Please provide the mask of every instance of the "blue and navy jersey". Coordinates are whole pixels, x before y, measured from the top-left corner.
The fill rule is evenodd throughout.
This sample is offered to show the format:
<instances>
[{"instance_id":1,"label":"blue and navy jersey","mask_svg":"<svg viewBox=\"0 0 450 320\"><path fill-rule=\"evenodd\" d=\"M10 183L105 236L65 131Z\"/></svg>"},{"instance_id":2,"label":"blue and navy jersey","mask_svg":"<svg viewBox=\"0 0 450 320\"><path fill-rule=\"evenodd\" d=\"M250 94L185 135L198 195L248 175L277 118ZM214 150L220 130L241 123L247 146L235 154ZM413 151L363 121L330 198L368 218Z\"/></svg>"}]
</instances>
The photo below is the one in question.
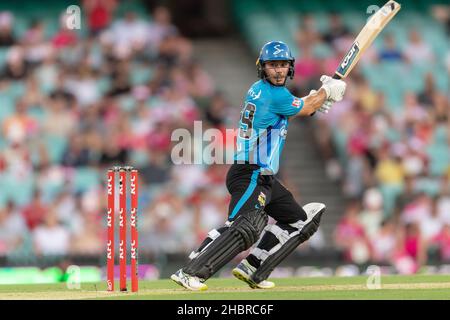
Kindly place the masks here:
<instances>
[{"instance_id":1,"label":"blue and navy jersey","mask_svg":"<svg viewBox=\"0 0 450 320\"><path fill-rule=\"evenodd\" d=\"M252 85L246 95L241 114L237 139L237 151L234 158L238 163L245 163L256 164L262 168L261 172L265 174L274 174L278 172L279 164L279 160L285 141L288 125L288 118L295 115L302 109L304 102L301 98L294 97L285 86L274 86L266 81L260 80Z\"/></svg>"}]
</instances>

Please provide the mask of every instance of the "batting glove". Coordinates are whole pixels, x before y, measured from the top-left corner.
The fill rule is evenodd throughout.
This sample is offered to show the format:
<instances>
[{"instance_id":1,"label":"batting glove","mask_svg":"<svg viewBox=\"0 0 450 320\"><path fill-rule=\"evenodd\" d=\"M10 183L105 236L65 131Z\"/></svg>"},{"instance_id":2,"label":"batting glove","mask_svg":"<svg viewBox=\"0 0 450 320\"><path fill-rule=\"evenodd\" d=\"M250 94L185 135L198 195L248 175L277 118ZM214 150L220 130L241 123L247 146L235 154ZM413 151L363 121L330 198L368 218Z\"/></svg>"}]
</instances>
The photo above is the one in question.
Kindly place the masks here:
<instances>
[{"instance_id":1,"label":"batting glove","mask_svg":"<svg viewBox=\"0 0 450 320\"><path fill-rule=\"evenodd\" d=\"M322 75L320 79L322 83L322 87L326 92L327 96L327 100L331 100L335 102L341 101L343 98L346 88L346 84L344 81L331 78L331 77L324 75Z\"/></svg>"},{"instance_id":2,"label":"batting glove","mask_svg":"<svg viewBox=\"0 0 450 320\"><path fill-rule=\"evenodd\" d=\"M324 113L328 113L332 106L333 102L334 101L329 100L325 100L321 107L317 110L320 112ZM311 90L309 95L314 94L318 91L314 90Z\"/></svg>"}]
</instances>

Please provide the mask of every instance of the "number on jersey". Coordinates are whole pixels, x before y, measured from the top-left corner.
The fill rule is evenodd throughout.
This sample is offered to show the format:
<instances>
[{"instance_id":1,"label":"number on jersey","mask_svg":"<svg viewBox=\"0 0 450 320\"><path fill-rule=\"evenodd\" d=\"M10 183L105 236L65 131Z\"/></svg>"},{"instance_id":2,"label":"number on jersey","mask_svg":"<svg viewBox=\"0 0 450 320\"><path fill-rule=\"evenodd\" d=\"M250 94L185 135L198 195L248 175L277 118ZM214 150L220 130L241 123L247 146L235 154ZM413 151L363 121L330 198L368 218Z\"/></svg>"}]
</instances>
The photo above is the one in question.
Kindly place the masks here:
<instances>
[{"instance_id":1,"label":"number on jersey","mask_svg":"<svg viewBox=\"0 0 450 320\"><path fill-rule=\"evenodd\" d=\"M241 112L240 126L239 129L239 137L245 139L249 139L252 135L253 126L254 114L256 110L256 105L255 105L251 103L247 103L245 107Z\"/></svg>"}]
</instances>

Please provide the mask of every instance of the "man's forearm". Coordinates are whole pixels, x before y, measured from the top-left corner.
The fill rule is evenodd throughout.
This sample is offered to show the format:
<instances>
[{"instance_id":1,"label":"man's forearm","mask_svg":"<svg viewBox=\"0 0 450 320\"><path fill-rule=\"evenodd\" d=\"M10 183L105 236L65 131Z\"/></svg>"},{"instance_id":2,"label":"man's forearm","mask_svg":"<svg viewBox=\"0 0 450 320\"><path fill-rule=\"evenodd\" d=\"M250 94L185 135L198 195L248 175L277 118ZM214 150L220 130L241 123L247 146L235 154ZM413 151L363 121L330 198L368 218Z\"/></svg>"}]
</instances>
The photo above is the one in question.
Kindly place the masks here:
<instances>
[{"instance_id":1,"label":"man's forearm","mask_svg":"<svg viewBox=\"0 0 450 320\"><path fill-rule=\"evenodd\" d=\"M326 98L326 93L324 89L320 89L320 90L303 98L302 98L304 102L303 108L301 110L296 116L309 116L320 108L325 101L327 97Z\"/></svg>"}]
</instances>

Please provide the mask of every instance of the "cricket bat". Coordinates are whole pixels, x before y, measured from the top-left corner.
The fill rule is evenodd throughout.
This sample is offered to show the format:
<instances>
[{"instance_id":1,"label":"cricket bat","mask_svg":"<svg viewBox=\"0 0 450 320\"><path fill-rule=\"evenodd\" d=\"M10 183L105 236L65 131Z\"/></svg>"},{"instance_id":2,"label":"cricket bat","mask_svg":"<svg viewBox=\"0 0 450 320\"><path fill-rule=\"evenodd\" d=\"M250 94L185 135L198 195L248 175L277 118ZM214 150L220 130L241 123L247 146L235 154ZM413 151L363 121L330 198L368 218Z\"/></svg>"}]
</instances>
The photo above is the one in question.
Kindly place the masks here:
<instances>
[{"instance_id":1,"label":"cricket bat","mask_svg":"<svg viewBox=\"0 0 450 320\"><path fill-rule=\"evenodd\" d=\"M400 4L392 0L390 0L381 8L377 12L373 14L358 35L344 58L339 65L333 77L335 79L341 79L346 78L357 63L364 52L372 43L377 36L401 8Z\"/></svg>"}]
</instances>

